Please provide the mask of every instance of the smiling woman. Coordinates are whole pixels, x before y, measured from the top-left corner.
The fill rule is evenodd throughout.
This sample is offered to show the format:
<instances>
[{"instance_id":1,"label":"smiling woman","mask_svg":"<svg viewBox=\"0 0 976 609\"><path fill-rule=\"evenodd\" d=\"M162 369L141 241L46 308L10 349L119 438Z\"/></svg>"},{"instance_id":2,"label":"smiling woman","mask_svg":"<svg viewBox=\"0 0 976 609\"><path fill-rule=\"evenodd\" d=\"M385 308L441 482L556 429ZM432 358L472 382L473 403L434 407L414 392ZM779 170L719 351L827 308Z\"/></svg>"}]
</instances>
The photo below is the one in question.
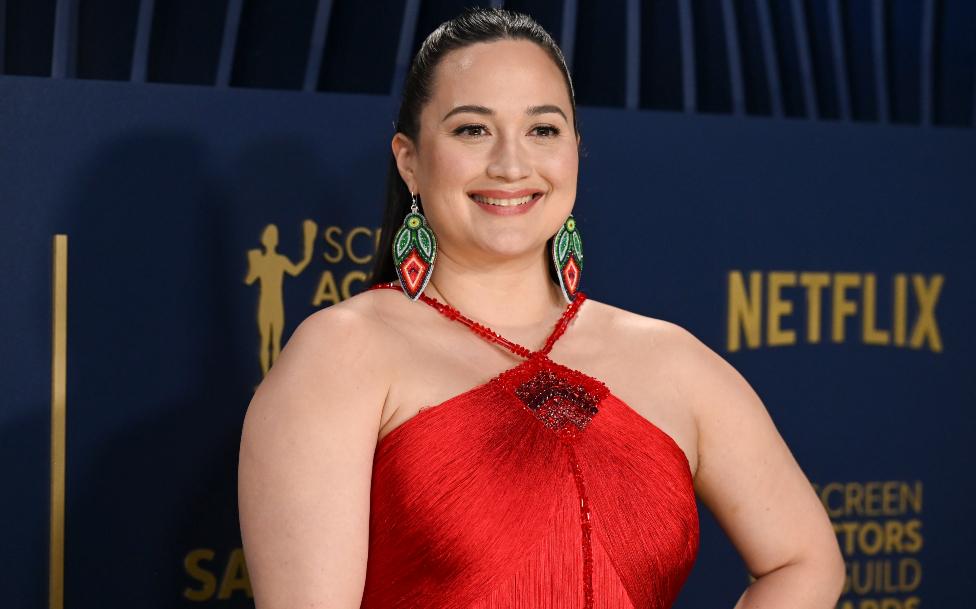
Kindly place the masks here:
<instances>
[{"instance_id":1,"label":"smiling woman","mask_svg":"<svg viewBox=\"0 0 976 609\"><path fill-rule=\"evenodd\" d=\"M257 609L293 607L666 608L673 604L699 551L698 498L714 513L756 579L739 600L743 606L834 607L843 579L843 562L827 515L756 394L730 365L681 327L592 300L578 288L584 263L581 232L574 219L580 142L572 84L560 51L546 32L526 15L495 9L471 9L436 29L422 44L407 76L392 152L383 240L372 289L310 316L300 325L251 401L242 436L239 484L241 527Z\"/></svg>"},{"instance_id":2,"label":"smiling woman","mask_svg":"<svg viewBox=\"0 0 976 609\"><path fill-rule=\"evenodd\" d=\"M575 200L579 141L572 89L561 54L542 29L524 22L521 31L534 34L536 39L517 36L468 40L462 47L447 34L435 35L426 52L440 57L424 57L423 47L406 84L396 133L392 141L395 174L391 179L391 208L418 192L418 206L445 245L441 265L477 268L476 259L507 257L530 250L531 244L551 238L570 213ZM386 220L397 223L404 214L392 209ZM383 280L392 269L377 268L376 279ZM422 76L418 67L426 65L435 66L428 76ZM385 224L387 236L395 230L395 225ZM509 30L518 33L518 22Z\"/></svg>"}]
</instances>

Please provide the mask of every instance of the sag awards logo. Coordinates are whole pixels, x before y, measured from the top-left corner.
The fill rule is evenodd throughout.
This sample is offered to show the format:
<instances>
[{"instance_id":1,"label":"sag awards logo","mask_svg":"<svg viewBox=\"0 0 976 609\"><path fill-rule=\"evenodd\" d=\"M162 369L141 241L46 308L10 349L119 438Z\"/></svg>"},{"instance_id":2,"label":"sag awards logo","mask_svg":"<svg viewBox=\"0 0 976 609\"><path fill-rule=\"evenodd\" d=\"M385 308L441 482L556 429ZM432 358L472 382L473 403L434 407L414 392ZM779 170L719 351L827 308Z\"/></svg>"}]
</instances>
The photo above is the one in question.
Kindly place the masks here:
<instances>
[{"instance_id":1,"label":"sag awards logo","mask_svg":"<svg viewBox=\"0 0 976 609\"><path fill-rule=\"evenodd\" d=\"M320 236L323 243L320 259L327 267L315 270L320 274L314 292L308 296L311 307L318 308L350 298L355 287L365 283L379 243L381 229L361 226L348 228L332 225L320 230L313 220L305 220L301 227L303 250L303 258L296 262L276 250L279 244L279 230L275 224L268 224L263 230L260 237L261 248L248 250L247 255L248 269L244 281L246 285L257 285L257 325L261 373L265 376L281 351L282 334L285 323L285 310L284 285L286 276L297 277L315 260L316 240Z\"/></svg>"},{"instance_id":2,"label":"sag awards logo","mask_svg":"<svg viewBox=\"0 0 976 609\"><path fill-rule=\"evenodd\" d=\"M261 244L264 249L252 249L247 252L248 268L245 284L250 285L258 283L259 291L257 313L258 330L260 337L260 362L263 375L267 374L270 366L280 353L284 316L283 282L285 275L297 276L308 266L312 259L314 241L318 227L314 221L306 220L302 226L304 238L304 254L302 260L296 263L277 251L279 240L279 232L276 225L270 224L265 227L261 235Z\"/></svg>"},{"instance_id":3,"label":"sag awards logo","mask_svg":"<svg viewBox=\"0 0 976 609\"><path fill-rule=\"evenodd\" d=\"M923 569L919 556L924 544L923 527L923 485L922 481L887 480L832 482L813 486L832 522L846 565L845 583L837 609L917 609L922 605L919 593Z\"/></svg>"}]
</instances>

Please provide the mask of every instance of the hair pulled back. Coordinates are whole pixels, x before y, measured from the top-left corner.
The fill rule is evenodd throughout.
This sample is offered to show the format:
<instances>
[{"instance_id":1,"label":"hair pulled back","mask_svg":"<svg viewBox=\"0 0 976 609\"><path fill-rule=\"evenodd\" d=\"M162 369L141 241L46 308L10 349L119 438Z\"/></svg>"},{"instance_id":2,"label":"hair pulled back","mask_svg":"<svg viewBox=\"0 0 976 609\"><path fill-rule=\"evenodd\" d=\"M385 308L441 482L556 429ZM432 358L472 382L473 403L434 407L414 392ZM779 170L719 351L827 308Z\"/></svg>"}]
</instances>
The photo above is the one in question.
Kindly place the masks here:
<instances>
[{"instance_id":1,"label":"hair pulled back","mask_svg":"<svg viewBox=\"0 0 976 609\"><path fill-rule=\"evenodd\" d=\"M466 9L457 17L441 24L426 38L413 59L405 80L395 130L409 137L419 148L420 120L421 111L432 97L433 78L436 67L447 53L481 42L488 42L506 39L532 41L547 52L563 75L571 104L574 134L578 133L575 98L572 81L562 52L547 31L528 15L504 9L477 7ZM370 279L371 283L395 281L397 277L391 250L393 237L410 208L411 194L399 173L395 158L391 152L386 188L386 202L377 254ZM558 284L554 269L549 267L550 278ZM418 206L423 210L422 201L418 200ZM551 248L551 239L546 248Z\"/></svg>"}]
</instances>

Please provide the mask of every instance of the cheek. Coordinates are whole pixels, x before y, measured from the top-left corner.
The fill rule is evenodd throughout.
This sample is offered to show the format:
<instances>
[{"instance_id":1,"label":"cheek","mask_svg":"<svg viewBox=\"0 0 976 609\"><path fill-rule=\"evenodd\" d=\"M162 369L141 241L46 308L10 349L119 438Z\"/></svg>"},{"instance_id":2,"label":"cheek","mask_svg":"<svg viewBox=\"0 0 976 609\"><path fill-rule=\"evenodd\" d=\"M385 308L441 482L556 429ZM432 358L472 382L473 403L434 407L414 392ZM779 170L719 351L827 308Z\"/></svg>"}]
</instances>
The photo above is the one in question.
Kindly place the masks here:
<instances>
[{"instance_id":1,"label":"cheek","mask_svg":"<svg viewBox=\"0 0 976 609\"><path fill-rule=\"evenodd\" d=\"M552 152L541 159L538 165L540 172L545 177L558 189L574 188L576 183L578 171L578 154L574 148L568 148Z\"/></svg>"},{"instance_id":2,"label":"cheek","mask_svg":"<svg viewBox=\"0 0 976 609\"><path fill-rule=\"evenodd\" d=\"M462 184L469 180L471 172L476 172L483 166L474 154L464 154L455 147L447 145L431 146L424 171L428 184L436 188L449 187L455 184Z\"/></svg>"}]
</instances>

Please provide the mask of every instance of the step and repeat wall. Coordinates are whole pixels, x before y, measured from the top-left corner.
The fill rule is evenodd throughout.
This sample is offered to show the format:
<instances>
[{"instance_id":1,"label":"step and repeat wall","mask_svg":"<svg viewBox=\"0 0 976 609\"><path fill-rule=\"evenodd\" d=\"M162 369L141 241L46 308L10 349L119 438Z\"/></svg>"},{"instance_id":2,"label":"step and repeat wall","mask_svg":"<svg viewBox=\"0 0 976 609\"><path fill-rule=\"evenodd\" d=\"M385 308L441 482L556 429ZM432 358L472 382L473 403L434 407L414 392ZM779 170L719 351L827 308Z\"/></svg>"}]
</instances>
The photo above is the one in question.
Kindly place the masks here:
<instances>
[{"instance_id":1,"label":"step and repeat wall","mask_svg":"<svg viewBox=\"0 0 976 609\"><path fill-rule=\"evenodd\" d=\"M276 351L304 317L362 291L377 247L395 99L387 97L0 77L0 257L3 406L0 410L0 467L3 483L0 595L6 608L47 606L50 555L62 553L65 607L251 607L253 601L240 539L236 497L236 470L241 426L249 399ZM582 289L595 299L683 325L734 365L755 388L830 514L850 576L840 606L851 609L904 609L970 605L976 522L967 508L976 497L970 443L976 433L974 363L976 135L972 130L582 108L583 154L575 213L588 250ZM732 607L750 580L741 558L702 505L702 551L676 607ZM52 441L52 318L56 267L66 274L65 445ZM52 484L52 455L64 465L64 496ZM67 258L54 256L55 235L67 235ZM51 536L51 514L64 513L63 531Z\"/></svg>"}]
</instances>

